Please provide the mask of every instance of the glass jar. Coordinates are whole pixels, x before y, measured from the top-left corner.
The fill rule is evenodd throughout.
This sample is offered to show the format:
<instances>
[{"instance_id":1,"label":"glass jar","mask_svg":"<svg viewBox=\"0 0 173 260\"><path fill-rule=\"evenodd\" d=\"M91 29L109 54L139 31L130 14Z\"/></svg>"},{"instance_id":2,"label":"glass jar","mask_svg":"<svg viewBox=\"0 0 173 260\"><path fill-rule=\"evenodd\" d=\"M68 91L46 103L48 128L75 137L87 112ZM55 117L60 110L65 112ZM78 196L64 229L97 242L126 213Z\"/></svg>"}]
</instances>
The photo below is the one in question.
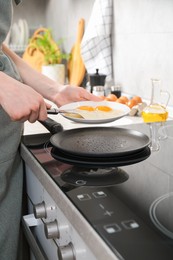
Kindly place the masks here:
<instances>
[{"instance_id":1,"label":"glass jar","mask_svg":"<svg viewBox=\"0 0 173 260\"><path fill-rule=\"evenodd\" d=\"M118 99L121 95L121 89L120 85L115 85L117 86L111 86L111 94L113 94L117 96Z\"/></svg>"},{"instance_id":2,"label":"glass jar","mask_svg":"<svg viewBox=\"0 0 173 260\"><path fill-rule=\"evenodd\" d=\"M94 86L93 89L92 94L96 96L104 96L105 92L104 91L104 87L102 86Z\"/></svg>"}]
</instances>

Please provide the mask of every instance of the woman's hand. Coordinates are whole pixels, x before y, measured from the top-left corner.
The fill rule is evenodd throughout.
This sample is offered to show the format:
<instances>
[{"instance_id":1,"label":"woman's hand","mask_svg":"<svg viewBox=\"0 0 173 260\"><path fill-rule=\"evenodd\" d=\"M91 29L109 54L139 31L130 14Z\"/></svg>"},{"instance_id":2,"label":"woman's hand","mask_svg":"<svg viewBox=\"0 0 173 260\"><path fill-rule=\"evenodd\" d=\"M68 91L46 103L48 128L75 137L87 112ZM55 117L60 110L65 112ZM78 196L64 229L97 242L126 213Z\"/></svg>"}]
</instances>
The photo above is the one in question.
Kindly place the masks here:
<instances>
[{"instance_id":1,"label":"woman's hand","mask_svg":"<svg viewBox=\"0 0 173 260\"><path fill-rule=\"evenodd\" d=\"M50 105L46 104L42 96L34 90L28 86L23 84L23 83L17 81L4 74L0 79L1 83L0 92L0 103L2 107L6 112L8 114L12 121L19 121L23 122L27 120L32 123L36 121L37 120L45 120L47 117L47 108L50 108Z\"/></svg>"},{"instance_id":2,"label":"woman's hand","mask_svg":"<svg viewBox=\"0 0 173 260\"><path fill-rule=\"evenodd\" d=\"M88 101L86 100L95 101L101 101L101 98L93 95L94 94L89 93L88 91L81 87L66 85L62 86L58 86L58 90L56 94L54 96L53 101L57 106L61 106L66 104L69 103L77 101Z\"/></svg>"}]
</instances>

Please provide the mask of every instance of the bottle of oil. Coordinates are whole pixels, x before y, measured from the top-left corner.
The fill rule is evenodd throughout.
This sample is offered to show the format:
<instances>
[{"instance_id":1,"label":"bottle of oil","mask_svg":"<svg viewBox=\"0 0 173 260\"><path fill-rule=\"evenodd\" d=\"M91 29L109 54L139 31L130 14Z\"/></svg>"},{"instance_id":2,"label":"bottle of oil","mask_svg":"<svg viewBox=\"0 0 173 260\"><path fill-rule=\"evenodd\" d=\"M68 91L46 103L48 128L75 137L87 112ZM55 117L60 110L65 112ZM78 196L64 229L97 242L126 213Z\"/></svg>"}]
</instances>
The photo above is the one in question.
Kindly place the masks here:
<instances>
[{"instance_id":1,"label":"bottle of oil","mask_svg":"<svg viewBox=\"0 0 173 260\"><path fill-rule=\"evenodd\" d=\"M162 127L164 127L164 123L167 119L168 117L168 113L166 109L166 107L169 101L170 95L169 93L160 89L160 80L156 79L152 79L152 85L151 100L149 105L145 107L143 111L142 110L142 115L143 121L149 125L150 133L150 140L151 138L150 147L151 151L158 151L160 148L160 144L158 134L158 124L162 124ZM166 99L163 103L163 96L167 98Z\"/></svg>"},{"instance_id":2,"label":"bottle of oil","mask_svg":"<svg viewBox=\"0 0 173 260\"><path fill-rule=\"evenodd\" d=\"M166 110L166 106L168 102L169 96L169 95L166 91L162 91L160 88L160 80L156 79L152 79L152 87L151 100L149 105L145 107L145 108L142 113L142 117L144 122L147 123L161 122L165 122L167 120L168 116L168 111ZM162 95L168 95L167 102L166 101L163 105L161 99Z\"/></svg>"}]
</instances>

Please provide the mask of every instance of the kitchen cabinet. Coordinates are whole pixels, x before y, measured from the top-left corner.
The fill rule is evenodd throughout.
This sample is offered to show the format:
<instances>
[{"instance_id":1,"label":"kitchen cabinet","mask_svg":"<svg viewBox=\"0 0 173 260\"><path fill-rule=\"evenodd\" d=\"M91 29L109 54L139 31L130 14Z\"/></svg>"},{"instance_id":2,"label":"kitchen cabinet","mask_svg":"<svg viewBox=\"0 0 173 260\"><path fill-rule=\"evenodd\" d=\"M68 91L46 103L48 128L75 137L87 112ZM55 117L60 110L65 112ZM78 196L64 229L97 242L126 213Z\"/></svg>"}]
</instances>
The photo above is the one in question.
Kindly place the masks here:
<instances>
[{"instance_id":1,"label":"kitchen cabinet","mask_svg":"<svg viewBox=\"0 0 173 260\"><path fill-rule=\"evenodd\" d=\"M19 6L14 5L14 15L13 22L19 21L17 20L21 18L24 19L26 19L29 25L29 26L32 30L36 28L41 25L43 26L46 25L46 13L47 5L49 1L47 0L36 0L38 1L31 0L29 1L25 0L25 1L23 0L21 4L17 5Z\"/></svg>"},{"instance_id":2,"label":"kitchen cabinet","mask_svg":"<svg viewBox=\"0 0 173 260\"><path fill-rule=\"evenodd\" d=\"M8 41L7 44L9 44L10 48L14 51L20 55L22 55L25 49L29 39L33 33L36 29L43 26L46 27L46 10L48 1L46 0L40 0L36 1L30 0L32 1L22 1L21 4L17 5L13 4L14 10L14 14L12 23L11 32L8 37ZM19 40L25 38L25 23L23 27L23 22L28 24L27 25L28 29L27 34L27 40L23 41L24 40Z\"/></svg>"}]
</instances>

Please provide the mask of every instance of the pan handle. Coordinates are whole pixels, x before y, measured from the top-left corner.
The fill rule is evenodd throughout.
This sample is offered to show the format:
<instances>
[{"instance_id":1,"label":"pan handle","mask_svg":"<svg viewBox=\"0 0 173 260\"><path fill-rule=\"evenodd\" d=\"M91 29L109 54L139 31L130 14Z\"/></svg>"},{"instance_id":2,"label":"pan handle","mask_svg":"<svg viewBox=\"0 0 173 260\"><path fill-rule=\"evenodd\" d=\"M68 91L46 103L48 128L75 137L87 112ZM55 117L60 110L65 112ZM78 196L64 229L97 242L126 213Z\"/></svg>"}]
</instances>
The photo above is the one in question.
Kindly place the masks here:
<instances>
[{"instance_id":1,"label":"pan handle","mask_svg":"<svg viewBox=\"0 0 173 260\"><path fill-rule=\"evenodd\" d=\"M47 119L43 121L39 121L51 134L55 134L59 132L63 131L63 126L59 123L48 117Z\"/></svg>"}]
</instances>

